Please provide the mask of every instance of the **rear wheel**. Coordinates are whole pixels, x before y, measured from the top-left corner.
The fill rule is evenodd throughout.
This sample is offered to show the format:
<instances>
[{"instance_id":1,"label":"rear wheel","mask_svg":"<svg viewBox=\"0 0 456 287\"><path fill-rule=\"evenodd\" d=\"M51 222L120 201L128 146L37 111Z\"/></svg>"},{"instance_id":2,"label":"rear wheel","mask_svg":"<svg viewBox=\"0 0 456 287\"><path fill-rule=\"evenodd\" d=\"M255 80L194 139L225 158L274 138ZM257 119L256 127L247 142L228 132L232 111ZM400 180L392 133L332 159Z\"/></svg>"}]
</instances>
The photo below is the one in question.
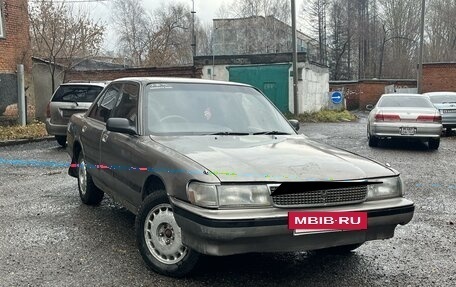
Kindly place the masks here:
<instances>
[{"instance_id":1,"label":"rear wheel","mask_svg":"<svg viewBox=\"0 0 456 287\"><path fill-rule=\"evenodd\" d=\"M81 151L78 158L78 184L79 194L82 202L88 205L97 205L103 200L104 192L97 187L95 185L90 174L87 171L87 166L85 162L84 157Z\"/></svg>"},{"instance_id":2,"label":"rear wheel","mask_svg":"<svg viewBox=\"0 0 456 287\"><path fill-rule=\"evenodd\" d=\"M360 247L363 243L357 243L359 244L355 244L339 246L336 247L326 248L313 251L320 254L348 254L352 252L354 250Z\"/></svg>"},{"instance_id":3,"label":"rear wheel","mask_svg":"<svg viewBox=\"0 0 456 287\"><path fill-rule=\"evenodd\" d=\"M67 140L66 136L60 136L56 135L55 138L59 145L62 145L60 146L64 147L66 146L66 142Z\"/></svg>"},{"instance_id":4,"label":"rear wheel","mask_svg":"<svg viewBox=\"0 0 456 287\"><path fill-rule=\"evenodd\" d=\"M439 148L440 142L440 138L434 139L436 138L430 138L428 143L429 149L433 150L437 150Z\"/></svg>"},{"instance_id":5,"label":"rear wheel","mask_svg":"<svg viewBox=\"0 0 456 287\"><path fill-rule=\"evenodd\" d=\"M372 135L371 135L369 127L367 131L368 143L370 147L377 147L378 145L379 139L376 137Z\"/></svg>"},{"instance_id":6,"label":"rear wheel","mask_svg":"<svg viewBox=\"0 0 456 287\"><path fill-rule=\"evenodd\" d=\"M137 244L142 257L149 267L158 273L169 276L176 277L182 277L190 273L194 268L199 260L200 254L183 245L181 230L175 221L172 207L169 202L167 194L164 190L158 190L149 195L144 201L139 209L135 224Z\"/></svg>"}]
</instances>

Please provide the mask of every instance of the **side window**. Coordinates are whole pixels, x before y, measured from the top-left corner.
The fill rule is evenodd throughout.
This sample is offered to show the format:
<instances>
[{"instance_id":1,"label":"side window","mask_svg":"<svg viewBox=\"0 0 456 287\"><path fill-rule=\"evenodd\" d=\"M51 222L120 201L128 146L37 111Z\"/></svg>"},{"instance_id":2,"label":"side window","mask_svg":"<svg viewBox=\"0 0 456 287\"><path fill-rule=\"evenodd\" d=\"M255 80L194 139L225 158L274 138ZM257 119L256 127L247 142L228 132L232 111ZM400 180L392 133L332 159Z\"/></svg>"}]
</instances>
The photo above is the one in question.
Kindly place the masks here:
<instances>
[{"instance_id":1,"label":"side window","mask_svg":"<svg viewBox=\"0 0 456 287\"><path fill-rule=\"evenodd\" d=\"M120 84L114 84L107 88L107 89L104 93L94 105L89 114L89 117L105 122L111 117L111 113L116 103L117 98L120 92L122 85Z\"/></svg>"},{"instance_id":2,"label":"side window","mask_svg":"<svg viewBox=\"0 0 456 287\"><path fill-rule=\"evenodd\" d=\"M3 8L4 4L2 0L0 0L0 38L4 38L5 36L5 29L4 25L5 21L3 13Z\"/></svg>"},{"instance_id":3,"label":"side window","mask_svg":"<svg viewBox=\"0 0 456 287\"><path fill-rule=\"evenodd\" d=\"M138 113L138 105L139 85L131 83L124 84L122 89L121 94L117 101L113 112L112 117L122 118L126 118L131 121L132 125L136 126Z\"/></svg>"}]
</instances>

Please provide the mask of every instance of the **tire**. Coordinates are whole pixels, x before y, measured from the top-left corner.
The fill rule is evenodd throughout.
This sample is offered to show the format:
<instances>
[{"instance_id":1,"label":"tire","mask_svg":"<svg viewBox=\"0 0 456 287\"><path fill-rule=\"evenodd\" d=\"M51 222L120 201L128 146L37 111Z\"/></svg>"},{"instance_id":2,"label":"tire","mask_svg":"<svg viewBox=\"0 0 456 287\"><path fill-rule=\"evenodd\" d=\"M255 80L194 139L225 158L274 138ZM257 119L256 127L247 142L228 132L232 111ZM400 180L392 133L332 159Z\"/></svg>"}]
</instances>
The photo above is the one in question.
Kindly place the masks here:
<instances>
[{"instance_id":1,"label":"tire","mask_svg":"<svg viewBox=\"0 0 456 287\"><path fill-rule=\"evenodd\" d=\"M164 190L158 190L147 196L141 205L135 223L135 229L137 245L143 259L151 270L167 276L179 278L189 274L193 271L199 260L200 254L182 244L182 240L181 231L174 218L173 212L166 193Z\"/></svg>"},{"instance_id":2,"label":"tire","mask_svg":"<svg viewBox=\"0 0 456 287\"><path fill-rule=\"evenodd\" d=\"M60 136L56 135L55 138L59 145L62 145L60 146L64 147L66 146L66 142L67 140L66 136Z\"/></svg>"},{"instance_id":3,"label":"tire","mask_svg":"<svg viewBox=\"0 0 456 287\"><path fill-rule=\"evenodd\" d=\"M376 137L370 134L370 132L369 127L367 133L368 141L368 145L371 147L377 147L379 142L379 139Z\"/></svg>"},{"instance_id":4,"label":"tire","mask_svg":"<svg viewBox=\"0 0 456 287\"><path fill-rule=\"evenodd\" d=\"M446 136L451 136L452 132L452 128L446 128L445 133Z\"/></svg>"},{"instance_id":5,"label":"tire","mask_svg":"<svg viewBox=\"0 0 456 287\"><path fill-rule=\"evenodd\" d=\"M315 253L322 254L329 254L327 255L337 254L341 255L345 254L349 254L354 250L360 247L363 243L360 243L356 244L346 245L334 247L321 249L317 250L314 250Z\"/></svg>"},{"instance_id":6,"label":"tire","mask_svg":"<svg viewBox=\"0 0 456 287\"><path fill-rule=\"evenodd\" d=\"M430 150L437 150L439 148L440 142L440 138L434 139L435 138L430 138L428 144Z\"/></svg>"},{"instance_id":7,"label":"tire","mask_svg":"<svg viewBox=\"0 0 456 287\"><path fill-rule=\"evenodd\" d=\"M87 171L86 165L82 151L79 153L78 160L77 174L78 182L78 187L79 193L81 200L84 204L91 205L99 205L103 198L104 192L97 187L95 185L90 175Z\"/></svg>"}]
</instances>

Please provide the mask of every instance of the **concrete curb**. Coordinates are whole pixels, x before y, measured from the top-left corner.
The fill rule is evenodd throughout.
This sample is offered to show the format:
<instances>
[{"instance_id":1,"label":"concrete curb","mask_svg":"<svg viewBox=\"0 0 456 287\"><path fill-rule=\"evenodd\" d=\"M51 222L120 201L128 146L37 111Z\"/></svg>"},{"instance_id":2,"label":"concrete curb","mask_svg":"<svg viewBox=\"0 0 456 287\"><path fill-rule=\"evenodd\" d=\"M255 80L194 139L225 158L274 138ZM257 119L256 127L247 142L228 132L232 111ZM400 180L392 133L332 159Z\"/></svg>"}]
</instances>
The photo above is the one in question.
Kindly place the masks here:
<instances>
[{"instance_id":1,"label":"concrete curb","mask_svg":"<svg viewBox=\"0 0 456 287\"><path fill-rule=\"evenodd\" d=\"M25 144L34 142L38 142L54 140L56 138L53 136L49 136L40 138L22 139L18 139L12 140L0 141L0 147L11 146Z\"/></svg>"}]
</instances>

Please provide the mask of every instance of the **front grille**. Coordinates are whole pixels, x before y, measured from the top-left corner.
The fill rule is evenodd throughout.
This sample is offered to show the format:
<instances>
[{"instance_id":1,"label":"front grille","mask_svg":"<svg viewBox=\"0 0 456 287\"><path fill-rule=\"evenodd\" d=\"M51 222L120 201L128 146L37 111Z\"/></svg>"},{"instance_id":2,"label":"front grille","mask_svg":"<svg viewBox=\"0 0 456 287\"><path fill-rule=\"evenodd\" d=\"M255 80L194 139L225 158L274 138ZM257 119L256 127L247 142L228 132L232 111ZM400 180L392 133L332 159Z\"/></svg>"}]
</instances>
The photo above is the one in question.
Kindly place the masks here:
<instances>
[{"instance_id":1,"label":"front grille","mask_svg":"<svg viewBox=\"0 0 456 287\"><path fill-rule=\"evenodd\" d=\"M309 191L299 193L274 195L272 197L274 205L280 207L309 207L328 206L332 206L356 203L365 201L367 194L367 186L357 186L344 188ZM271 194L277 187L270 186Z\"/></svg>"}]
</instances>

